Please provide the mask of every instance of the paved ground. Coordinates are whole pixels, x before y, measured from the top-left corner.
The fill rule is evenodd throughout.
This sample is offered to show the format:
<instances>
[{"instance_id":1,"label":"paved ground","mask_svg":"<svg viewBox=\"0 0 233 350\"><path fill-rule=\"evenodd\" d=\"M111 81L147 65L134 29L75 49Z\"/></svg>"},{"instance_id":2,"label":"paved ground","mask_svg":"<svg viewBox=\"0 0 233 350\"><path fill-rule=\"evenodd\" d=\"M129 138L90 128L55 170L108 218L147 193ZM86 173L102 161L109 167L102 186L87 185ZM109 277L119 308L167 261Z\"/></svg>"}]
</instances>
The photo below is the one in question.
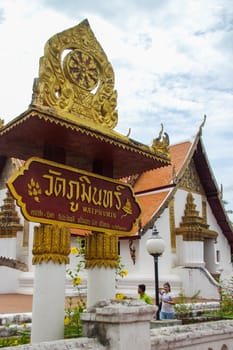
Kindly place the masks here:
<instances>
[{"instance_id":1,"label":"paved ground","mask_svg":"<svg viewBox=\"0 0 233 350\"><path fill-rule=\"evenodd\" d=\"M0 294L0 314L7 313L20 313L31 312L32 310L32 295L14 294Z\"/></svg>"},{"instance_id":2,"label":"paved ground","mask_svg":"<svg viewBox=\"0 0 233 350\"><path fill-rule=\"evenodd\" d=\"M31 312L32 310L32 301L33 297L32 295L14 294L0 294L0 314L11 313L24 313ZM66 306L68 303L68 298L66 298ZM73 298L74 303L75 302L77 298Z\"/></svg>"},{"instance_id":3,"label":"paved ground","mask_svg":"<svg viewBox=\"0 0 233 350\"><path fill-rule=\"evenodd\" d=\"M11 313L22 313L31 312L32 310L32 301L33 297L32 295L14 294L0 294L0 314ZM68 306L68 298L66 298L66 306ZM75 303L77 299L78 298L73 298L73 302ZM208 301L204 299L200 299L197 301L206 301ZM210 301L218 301L216 300L207 300Z\"/></svg>"}]
</instances>

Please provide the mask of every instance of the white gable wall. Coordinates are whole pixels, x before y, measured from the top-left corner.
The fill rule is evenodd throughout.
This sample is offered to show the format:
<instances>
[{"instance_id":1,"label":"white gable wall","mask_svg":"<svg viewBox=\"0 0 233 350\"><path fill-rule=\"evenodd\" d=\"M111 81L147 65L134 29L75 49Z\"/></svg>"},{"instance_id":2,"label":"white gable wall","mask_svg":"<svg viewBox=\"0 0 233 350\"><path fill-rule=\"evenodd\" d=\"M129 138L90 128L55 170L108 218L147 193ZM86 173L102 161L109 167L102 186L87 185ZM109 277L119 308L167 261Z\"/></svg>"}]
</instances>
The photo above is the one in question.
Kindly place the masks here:
<instances>
[{"instance_id":1,"label":"white gable wall","mask_svg":"<svg viewBox=\"0 0 233 350\"><path fill-rule=\"evenodd\" d=\"M156 227L161 237L164 239L165 243L165 249L163 254L159 259L159 264L160 274L165 276L167 275L169 276L172 272L172 268L175 264L174 257L171 246L170 226L169 213L169 208L166 208L163 213L156 221Z\"/></svg>"},{"instance_id":2,"label":"white gable wall","mask_svg":"<svg viewBox=\"0 0 233 350\"><path fill-rule=\"evenodd\" d=\"M123 292L127 295L134 296L137 294L137 285L141 283L145 283L149 295L154 296L155 292L155 281L154 260L152 256L147 253L146 246L146 242L152 234L152 229L148 229L138 242L136 254L136 263L134 267L132 267L132 262L129 258L129 254L128 241L122 240L120 241L122 261L125 265L125 269L129 270L129 275L122 280L119 281L118 286L119 291ZM180 277L176 274L173 273L174 260L174 256L171 251L170 236L169 210L167 207L156 222L156 227L160 235L165 240L165 250L162 256L158 258L159 286L162 286L164 282L170 281L174 294L178 294L181 289Z\"/></svg>"},{"instance_id":3,"label":"white gable wall","mask_svg":"<svg viewBox=\"0 0 233 350\"><path fill-rule=\"evenodd\" d=\"M163 255L159 259L158 265L159 271L159 282L160 286L166 281L170 281L174 294L178 294L183 291L187 296L192 296L200 289L200 297L207 298L219 298L218 285L211 274L221 272L228 280L233 273L230 261L230 248L227 240L222 232L207 202L207 222L210 226L210 229L218 232L217 244L213 239L208 239L202 242L198 241L189 242L183 241L182 236L177 236L177 242L176 251L172 252L171 245L169 209L166 208L156 222L156 227L160 235L164 239L166 247ZM151 235L152 229L149 229L136 244L136 263L133 267L129 252L128 241L121 241L121 251L122 261L129 271L129 275L121 281L120 285L121 291L133 291L133 282L135 291L138 283L145 283L150 296L154 294L154 265L153 258L146 252L146 241ZM179 227L183 217L187 199L188 191L179 188L174 195L174 204L175 228ZM202 216L202 195L196 193L192 193L196 207L200 217ZM220 249L220 264L216 260L216 251ZM210 267L209 272L205 267ZM206 262L210 261L210 266ZM130 282L132 287L129 288Z\"/></svg>"},{"instance_id":4,"label":"white gable wall","mask_svg":"<svg viewBox=\"0 0 233 350\"><path fill-rule=\"evenodd\" d=\"M209 205L208 203L207 208L207 212L208 224L210 225L210 229L214 230L218 232L218 235L217 240L215 246L215 252L219 251L220 259L219 263L216 260L216 268L221 274L221 279L228 279L228 281L231 276L233 276L233 266L231 262L231 253L229 244L227 239L223 234L220 227L217 222Z\"/></svg>"}]
</instances>

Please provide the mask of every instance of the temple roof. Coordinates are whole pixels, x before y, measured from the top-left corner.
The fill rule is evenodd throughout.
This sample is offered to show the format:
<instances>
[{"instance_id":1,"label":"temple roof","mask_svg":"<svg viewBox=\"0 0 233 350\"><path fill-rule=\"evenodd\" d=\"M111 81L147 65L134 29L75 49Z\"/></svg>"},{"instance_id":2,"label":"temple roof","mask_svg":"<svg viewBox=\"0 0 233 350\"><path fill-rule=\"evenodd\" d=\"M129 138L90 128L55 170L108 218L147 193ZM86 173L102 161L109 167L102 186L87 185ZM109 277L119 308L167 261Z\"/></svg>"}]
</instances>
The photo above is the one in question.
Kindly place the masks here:
<instances>
[{"instance_id":1,"label":"temple roof","mask_svg":"<svg viewBox=\"0 0 233 350\"><path fill-rule=\"evenodd\" d=\"M49 147L54 150L55 161L59 161L59 155L65 152L66 164L81 169L88 171L92 171L92 165L95 160L102 161L106 164L111 164L113 168L113 173L109 176L115 178L120 178L143 172L143 171L170 164L169 156L157 147L153 148L138 142L126 136L120 134L115 131L100 127L90 122L79 120L74 121L68 120L64 117L55 115L40 108L32 107L8 124L0 129L0 156L11 157L27 160L29 158L34 156L44 158L44 150Z\"/></svg>"},{"instance_id":2,"label":"temple roof","mask_svg":"<svg viewBox=\"0 0 233 350\"><path fill-rule=\"evenodd\" d=\"M217 221L223 233L227 239L233 252L233 232L232 225L224 208L220 192L218 187L205 150L201 137L201 129L195 138L193 142L189 141L170 146L171 161L171 165L166 167L145 172L139 176L138 176L134 185L134 190L142 208L141 226L140 230L136 232L136 227L134 234L137 235L143 234L147 229L151 227L167 206L174 193L179 186L179 182L184 174L191 161L193 160L198 173L199 178L208 202Z\"/></svg>"},{"instance_id":3,"label":"temple roof","mask_svg":"<svg viewBox=\"0 0 233 350\"><path fill-rule=\"evenodd\" d=\"M173 180L174 172L179 173L184 164L184 162L187 156L191 146L191 142L185 142L170 147L171 163L170 165L166 167L145 172L139 176L134 186L134 190L136 194L149 191L153 191L153 188L157 190L160 188L167 187L173 184Z\"/></svg>"},{"instance_id":4,"label":"temple roof","mask_svg":"<svg viewBox=\"0 0 233 350\"><path fill-rule=\"evenodd\" d=\"M148 228L153 226L153 224L167 206L176 189L179 185L179 181L192 160L194 161L195 165L198 170L198 174L207 198L208 202L217 221L233 250L233 230L227 214L225 210L221 199L221 195L211 168L208 159L201 137L199 132L193 142L188 141L170 146L171 161L171 165L144 172L132 179L134 180L134 190L142 210L140 228L135 227L133 235L138 237L145 232ZM90 231L84 230L72 229L70 234L84 236L91 233ZM24 162L13 158L16 168L20 167ZM0 157L0 161L4 164L5 157ZM126 181L125 177L123 180Z\"/></svg>"}]
</instances>

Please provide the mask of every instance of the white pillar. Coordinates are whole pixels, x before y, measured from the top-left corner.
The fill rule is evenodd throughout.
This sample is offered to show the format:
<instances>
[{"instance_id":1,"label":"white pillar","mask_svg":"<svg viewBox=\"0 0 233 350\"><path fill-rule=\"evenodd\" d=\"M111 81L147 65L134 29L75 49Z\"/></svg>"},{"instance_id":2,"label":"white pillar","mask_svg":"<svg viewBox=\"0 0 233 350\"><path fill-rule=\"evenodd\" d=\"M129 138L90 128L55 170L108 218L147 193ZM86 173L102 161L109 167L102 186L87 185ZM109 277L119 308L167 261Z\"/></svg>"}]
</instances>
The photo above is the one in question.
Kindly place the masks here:
<instances>
[{"instance_id":1,"label":"white pillar","mask_svg":"<svg viewBox=\"0 0 233 350\"><path fill-rule=\"evenodd\" d=\"M85 257L85 265L88 270L87 291L87 306L89 307L95 304L95 303L104 299L115 299L115 273L118 263L117 264L118 254L118 238L104 233L93 233L92 235L88 236L86 240Z\"/></svg>"},{"instance_id":2,"label":"white pillar","mask_svg":"<svg viewBox=\"0 0 233 350\"><path fill-rule=\"evenodd\" d=\"M97 302L104 299L114 299L115 297L115 269L108 267L107 268L103 267L94 267L90 269L88 269L87 292L87 305L88 307L93 305Z\"/></svg>"},{"instance_id":3,"label":"white pillar","mask_svg":"<svg viewBox=\"0 0 233 350\"><path fill-rule=\"evenodd\" d=\"M33 263L35 266L34 289L33 296L32 319L31 343L36 343L61 339L64 339L64 318L66 266L69 262L70 242L70 233L67 228L53 225L42 225L34 228L33 255Z\"/></svg>"},{"instance_id":4,"label":"white pillar","mask_svg":"<svg viewBox=\"0 0 233 350\"><path fill-rule=\"evenodd\" d=\"M40 264L35 266L33 302L32 313L32 322L31 343L38 343L44 341L50 341L64 338L64 318L65 296L65 286L66 264L54 264L51 260L47 263L43 262Z\"/></svg>"},{"instance_id":5,"label":"white pillar","mask_svg":"<svg viewBox=\"0 0 233 350\"><path fill-rule=\"evenodd\" d=\"M188 267L197 267L195 266L201 267L205 267L204 256L204 249L203 242L201 241L185 241L181 238L178 245L179 249L179 264Z\"/></svg>"}]
</instances>

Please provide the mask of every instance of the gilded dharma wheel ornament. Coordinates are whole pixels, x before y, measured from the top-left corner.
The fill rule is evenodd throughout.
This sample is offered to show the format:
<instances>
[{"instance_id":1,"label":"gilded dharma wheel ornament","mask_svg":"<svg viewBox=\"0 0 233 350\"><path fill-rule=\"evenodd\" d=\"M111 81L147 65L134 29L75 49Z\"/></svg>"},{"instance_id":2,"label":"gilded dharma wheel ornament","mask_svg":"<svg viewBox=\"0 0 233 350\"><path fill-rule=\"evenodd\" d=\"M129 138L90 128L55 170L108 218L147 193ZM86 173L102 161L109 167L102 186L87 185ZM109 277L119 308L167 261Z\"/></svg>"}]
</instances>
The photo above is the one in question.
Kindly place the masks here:
<instances>
[{"instance_id":1,"label":"gilded dharma wheel ornament","mask_svg":"<svg viewBox=\"0 0 233 350\"><path fill-rule=\"evenodd\" d=\"M83 122L87 125L93 123L112 130L117 124L118 120L117 105L117 93L114 89L114 74L113 69L105 53L95 37L86 19L78 25L55 35L47 41L44 51L44 56L40 58L39 77L34 80L32 101L31 105L46 110L50 111L57 115L62 116L71 121L75 122Z\"/></svg>"},{"instance_id":2,"label":"gilded dharma wheel ornament","mask_svg":"<svg viewBox=\"0 0 233 350\"><path fill-rule=\"evenodd\" d=\"M65 57L64 62L64 70L68 79L79 86L80 88L85 90L90 91L94 90L97 86L100 78L98 69L97 64L93 57L81 51L77 50L73 50Z\"/></svg>"}]
</instances>

